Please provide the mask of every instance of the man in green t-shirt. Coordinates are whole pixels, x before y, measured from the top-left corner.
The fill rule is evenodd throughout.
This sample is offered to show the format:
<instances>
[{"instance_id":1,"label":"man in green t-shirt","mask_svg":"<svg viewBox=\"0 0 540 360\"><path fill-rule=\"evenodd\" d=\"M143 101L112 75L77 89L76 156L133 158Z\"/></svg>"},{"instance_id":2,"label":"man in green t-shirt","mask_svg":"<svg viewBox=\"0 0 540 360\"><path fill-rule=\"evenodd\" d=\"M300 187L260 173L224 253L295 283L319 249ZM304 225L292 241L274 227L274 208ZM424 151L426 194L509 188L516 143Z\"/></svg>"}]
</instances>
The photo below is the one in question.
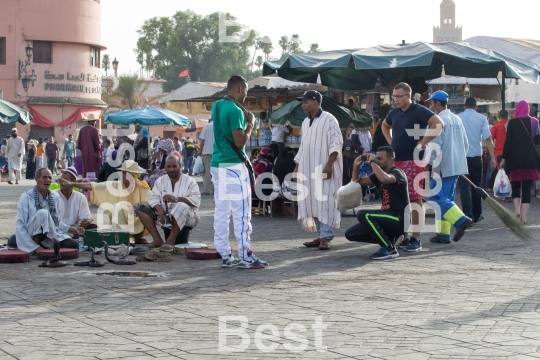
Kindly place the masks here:
<instances>
[{"instance_id":1,"label":"man in green t-shirt","mask_svg":"<svg viewBox=\"0 0 540 360\"><path fill-rule=\"evenodd\" d=\"M64 147L65 157L68 163L68 167L71 167L73 163L74 156L75 150L75 144L73 141L73 136L71 133L68 137L68 141L64 142Z\"/></svg>"},{"instance_id":2,"label":"man in green t-shirt","mask_svg":"<svg viewBox=\"0 0 540 360\"><path fill-rule=\"evenodd\" d=\"M232 76L227 83L227 89L228 95L222 100L216 101L212 107L212 117L214 124L214 141L211 165L211 174L214 187L215 208L214 223L214 242L216 249L222 257L222 267L228 267L237 266L242 269L258 269L266 267L268 263L259 259L252 253L250 245L250 235L252 231L251 220L251 187L248 169L233 148L231 141L245 157L245 146L252 133L254 115L250 112L244 111L240 104L244 101L247 95L248 86L246 80L240 76ZM238 243L239 260L235 258L229 245L229 226L231 210L233 215L234 233Z\"/></svg>"}]
</instances>

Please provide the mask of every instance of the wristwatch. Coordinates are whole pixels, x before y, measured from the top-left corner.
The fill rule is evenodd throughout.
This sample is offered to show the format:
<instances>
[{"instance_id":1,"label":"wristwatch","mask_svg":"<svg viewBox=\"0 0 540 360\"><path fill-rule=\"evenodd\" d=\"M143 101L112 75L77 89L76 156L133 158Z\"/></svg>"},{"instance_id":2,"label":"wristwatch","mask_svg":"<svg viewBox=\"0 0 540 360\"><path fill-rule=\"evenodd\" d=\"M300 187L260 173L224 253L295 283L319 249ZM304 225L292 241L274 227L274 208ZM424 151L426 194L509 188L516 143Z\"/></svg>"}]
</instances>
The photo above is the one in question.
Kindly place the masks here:
<instances>
[{"instance_id":1,"label":"wristwatch","mask_svg":"<svg viewBox=\"0 0 540 360\"><path fill-rule=\"evenodd\" d=\"M176 204L179 200L179 198L175 196L174 199Z\"/></svg>"}]
</instances>

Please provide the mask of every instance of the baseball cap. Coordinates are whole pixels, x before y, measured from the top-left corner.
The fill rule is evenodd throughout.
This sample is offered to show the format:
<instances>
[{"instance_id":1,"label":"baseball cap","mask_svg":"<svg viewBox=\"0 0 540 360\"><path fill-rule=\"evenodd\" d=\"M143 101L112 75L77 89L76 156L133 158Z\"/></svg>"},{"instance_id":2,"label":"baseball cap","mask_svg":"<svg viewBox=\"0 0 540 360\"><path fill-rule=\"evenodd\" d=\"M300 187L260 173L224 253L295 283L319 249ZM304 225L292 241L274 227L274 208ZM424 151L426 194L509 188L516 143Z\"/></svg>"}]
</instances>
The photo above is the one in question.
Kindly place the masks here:
<instances>
[{"instance_id":1,"label":"baseball cap","mask_svg":"<svg viewBox=\"0 0 540 360\"><path fill-rule=\"evenodd\" d=\"M439 90L435 92L426 100L428 101L435 100L444 101L448 101L449 96L445 91Z\"/></svg>"},{"instance_id":2,"label":"baseball cap","mask_svg":"<svg viewBox=\"0 0 540 360\"><path fill-rule=\"evenodd\" d=\"M297 97L296 101L297 99L298 101L307 100L317 100L320 104L322 100L322 96L318 91L312 90L307 90L301 97Z\"/></svg>"}]
</instances>

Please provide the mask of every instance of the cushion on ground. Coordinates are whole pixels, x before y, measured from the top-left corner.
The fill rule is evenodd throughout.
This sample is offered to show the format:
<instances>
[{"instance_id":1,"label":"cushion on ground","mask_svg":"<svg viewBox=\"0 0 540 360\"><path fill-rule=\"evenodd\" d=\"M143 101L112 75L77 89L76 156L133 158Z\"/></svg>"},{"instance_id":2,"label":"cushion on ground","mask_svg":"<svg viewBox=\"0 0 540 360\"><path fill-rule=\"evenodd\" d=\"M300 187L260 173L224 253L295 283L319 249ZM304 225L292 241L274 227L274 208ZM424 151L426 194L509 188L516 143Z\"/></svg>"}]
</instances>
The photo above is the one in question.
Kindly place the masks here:
<instances>
[{"instance_id":1,"label":"cushion on ground","mask_svg":"<svg viewBox=\"0 0 540 360\"><path fill-rule=\"evenodd\" d=\"M198 260L217 259L221 259L221 255L214 249L186 249L186 257L189 259Z\"/></svg>"},{"instance_id":2,"label":"cushion on ground","mask_svg":"<svg viewBox=\"0 0 540 360\"><path fill-rule=\"evenodd\" d=\"M78 249L66 248L62 248L60 249L61 259L64 260L75 259L79 258L79 251ZM54 249L50 249L38 248L36 251L38 259L43 260L47 260L55 258L56 256L54 252Z\"/></svg>"},{"instance_id":3,"label":"cushion on ground","mask_svg":"<svg viewBox=\"0 0 540 360\"><path fill-rule=\"evenodd\" d=\"M29 253L17 250L7 250L3 251L0 251L0 263L19 263L28 262L29 260Z\"/></svg>"}]
</instances>

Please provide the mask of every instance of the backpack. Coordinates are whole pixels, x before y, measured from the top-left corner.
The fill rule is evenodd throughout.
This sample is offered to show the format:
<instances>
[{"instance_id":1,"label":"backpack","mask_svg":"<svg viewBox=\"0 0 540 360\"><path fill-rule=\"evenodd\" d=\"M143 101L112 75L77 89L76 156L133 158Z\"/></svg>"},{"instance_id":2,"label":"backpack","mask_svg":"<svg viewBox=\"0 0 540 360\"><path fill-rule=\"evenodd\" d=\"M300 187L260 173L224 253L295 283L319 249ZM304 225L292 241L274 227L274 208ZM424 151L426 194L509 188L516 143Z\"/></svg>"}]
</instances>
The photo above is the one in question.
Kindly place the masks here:
<instances>
[{"instance_id":1,"label":"backpack","mask_svg":"<svg viewBox=\"0 0 540 360\"><path fill-rule=\"evenodd\" d=\"M351 139L347 139L344 143L342 153L344 158L354 161L357 157L361 155L361 153L355 149L352 145L352 141Z\"/></svg>"}]
</instances>

